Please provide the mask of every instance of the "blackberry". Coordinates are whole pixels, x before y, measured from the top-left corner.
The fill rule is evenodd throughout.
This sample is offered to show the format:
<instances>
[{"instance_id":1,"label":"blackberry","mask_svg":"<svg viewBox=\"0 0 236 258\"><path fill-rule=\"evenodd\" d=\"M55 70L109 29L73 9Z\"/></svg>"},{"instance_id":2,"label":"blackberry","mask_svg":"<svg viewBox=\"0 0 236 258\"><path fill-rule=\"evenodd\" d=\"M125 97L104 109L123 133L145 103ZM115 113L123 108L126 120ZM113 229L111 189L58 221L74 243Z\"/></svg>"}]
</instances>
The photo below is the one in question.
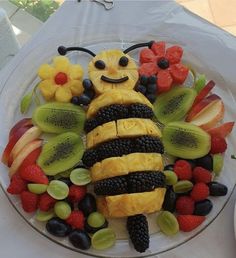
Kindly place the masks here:
<instances>
[{"instance_id":1,"label":"blackberry","mask_svg":"<svg viewBox=\"0 0 236 258\"><path fill-rule=\"evenodd\" d=\"M150 172L140 172L132 173L128 175L128 189L129 193L145 192L154 190L155 188L160 187L165 187L165 176L162 172L152 171Z\"/></svg>"},{"instance_id":2,"label":"blackberry","mask_svg":"<svg viewBox=\"0 0 236 258\"><path fill-rule=\"evenodd\" d=\"M84 131L87 133L92 130L98 126L98 122L97 119L93 118L89 119L88 118L85 122L84 127Z\"/></svg>"},{"instance_id":3,"label":"blackberry","mask_svg":"<svg viewBox=\"0 0 236 258\"><path fill-rule=\"evenodd\" d=\"M84 153L82 159L82 161L85 166L89 167L93 166L97 161L98 163L98 158L96 149L87 149Z\"/></svg>"},{"instance_id":4,"label":"blackberry","mask_svg":"<svg viewBox=\"0 0 236 258\"><path fill-rule=\"evenodd\" d=\"M126 193L128 192L128 187L127 183L126 176L116 176L118 177L109 178L102 180L99 181L94 184L94 190L95 194L100 195L114 195Z\"/></svg>"},{"instance_id":5,"label":"blackberry","mask_svg":"<svg viewBox=\"0 0 236 258\"><path fill-rule=\"evenodd\" d=\"M153 118L154 114L152 109L149 107L143 104L137 103L130 105L129 108L129 117L150 118L150 119Z\"/></svg>"},{"instance_id":6,"label":"blackberry","mask_svg":"<svg viewBox=\"0 0 236 258\"><path fill-rule=\"evenodd\" d=\"M145 216L141 214L137 215L131 216L129 216L127 220L127 229L129 233L130 238L134 246L135 250L141 253L146 251L149 247L149 235L148 224L147 220Z\"/></svg>"},{"instance_id":7,"label":"blackberry","mask_svg":"<svg viewBox=\"0 0 236 258\"><path fill-rule=\"evenodd\" d=\"M135 149L143 153L147 152L148 153L155 152L163 154L164 152L164 148L162 143L160 139L156 137L148 136L150 135L144 135L146 136L142 136L135 139Z\"/></svg>"}]
</instances>

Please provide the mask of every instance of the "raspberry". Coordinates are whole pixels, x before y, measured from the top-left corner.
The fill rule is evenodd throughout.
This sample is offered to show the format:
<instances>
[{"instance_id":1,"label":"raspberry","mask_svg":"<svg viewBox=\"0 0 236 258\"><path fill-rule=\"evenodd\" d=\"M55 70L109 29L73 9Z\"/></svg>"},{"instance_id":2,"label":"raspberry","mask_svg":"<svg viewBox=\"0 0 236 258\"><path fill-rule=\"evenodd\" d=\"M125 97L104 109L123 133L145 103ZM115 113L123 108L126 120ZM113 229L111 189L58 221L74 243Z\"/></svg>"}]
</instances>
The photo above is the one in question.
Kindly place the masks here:
<instances>
[{"instance_id":1,"label":"raspberry","mask_svg":"<svg viewBox=\"0 0 236 258\"><path fill-rule=\"evenodd\" d=\"M22 207L24 210L24 211L29 213L33 212L37 210L38 202L38 195L35 194L28 191L24 191L20 194Z\"/></svg>"},{"instance_id":2,"label":"raspberry","mask_svg":"<svg viewBox=\"0 0 236 258\"><path fill-rule=\"evenodd\" d=\"M20 176L24 179L28 181L40 184L45 184L47 185L49 181L48 180L47 176L45 175L43 171L38 165L34 164L32 165L30 165L20 171Z\"/></svg>"},{"instance_id":3,"label":"raspberry","mask_svg":"<svg viewBox=\"0 0 236 258\"><path fill-rule=\"evenodd\" d=\"M87 191L85 186L81 186L73 185L71 187L70 185L68 198L71 202L75 203L73 202L80 202L84 197Z\"/></svg>"},{"instance_id":4,"label":"raspberry","mask_svg":"<svg viewBox=\"0 0 236 258\"><path fill-rule=\"evenodd\" d=\"M201 201L205 199L209 196L209 187L204 183L196 183L193 187L190 195L194 201Z\"/></svg>"},{"instance_id":5,"label":"raspberry","mask_svg":"<svg viewBox=\"0 0 236 258\"><path fill-rule=\"evenodd\" d=\"M227 144L225 139L221 137L213 136L211 138L211 148L210 153L214 154L221 153L225 152L227 148Z\"/></svg>"},{"instance_id":6,"label":"raspberry","mask_svg":"<svg viewBox=\"0 0 236 258\"><path fill-rule=\"evenodd\" d=\"M207 183L211 182L212 178L212 175L210 171L204 168L200 167L195 167L193 171L193 178L196 183L202 182L203 183Z\"/></svg>"},{"instance_id":7,"label":"raspberry","mask_svg":"<svg viewBox=\"0 0 236 258\"><path fill-rule=\"evenodd\" d=\"M179 225L180 230L185 232L189 232L196 228L205 220L205 216L187 215L178 215L177 218Z\"/></svg>"},{"instance_id":8,"label":"raspberry","mask_svg":"<svg viewBox=\"0 0 236 258\"><path fill-rule=\"evenodd\" d=\"M14 174L11 179L10 183L7 189L7 192L11 194L19 194L26 190L27 190L27 182L20 177L19 174Z\"/></svg>"},{"instance_id":9,"label":"raspberry","mask_svg":"<svg viewBox=\"0 0 236 258\"><path fill-rule=\"evenodd\" d=\"M42 193L44 194L40 195L39 202L39 209L42 211L47 211L54 207L54 205L56 202L56 200L47 193Z\"/></svg>"},{"instance_id":10,"label":"raspberry","mask_svg":"<svg viewBox=\"0 0 236 258\"><path fill-rule=\"evenodd\" d=\"M189 215L193 214L194 210L194 202L192 198L188 196L182 196L178 198L176 202L176 210L179 214L184 215Z\"/></svg>"},{"instance_id":11,"label":"raspberry","mask_svg":"<svg viewBox=\"0 0 236 258\"><path fill-rule=\"evenodd\" d=\"M75 210L76 211L72 211L70 215L66 220L66 224L67 223L73 227L74 228L83 230L84 228L84 223L85 219L84 215L81 211Z\"/></svg>"},{"instance_id":12,"label":"raspberry","mask_svg":"<svg viewBox=\"0 0 236 258\"><path fill-rule=\"evenodd\" d=\"M179 180L191 180L192 176L192 171L190 163L184 160L179 160L175 162L174 167L174 171L177 175Z\"/></svg>"}]
</instances>

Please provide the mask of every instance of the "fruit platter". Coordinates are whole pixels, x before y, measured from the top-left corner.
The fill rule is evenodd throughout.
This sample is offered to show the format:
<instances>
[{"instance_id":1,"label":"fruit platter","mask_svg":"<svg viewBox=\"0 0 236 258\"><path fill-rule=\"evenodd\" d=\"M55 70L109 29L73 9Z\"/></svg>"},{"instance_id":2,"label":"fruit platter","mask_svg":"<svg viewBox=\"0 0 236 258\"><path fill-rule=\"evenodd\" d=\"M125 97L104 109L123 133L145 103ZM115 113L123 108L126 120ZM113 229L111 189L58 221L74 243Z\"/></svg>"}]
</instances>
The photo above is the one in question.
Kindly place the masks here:
<instances>
[{"instance_id":1,"label":"fruit platter","mask_svg":"<svg viewBox=\"0 0 236 258\"><path fill-rule=\"evenodd\" d=\"M233 133L235 121L227 106L235 104L233 99L231 104L223 100L231 94L225 89L226 85L220 85L206 73L199 72L194 66L194 61L188 58L183 46L156 39L148 42L129 43L126 47L118 43L87 45L58 45L50 56L44 60L39 59L31 69L31 73L19 95L15 104L2 112L4 137L1 141L1 185L9 200L19 214L35 229L49 239L71 250L97 257L146 257L167 251L186 242L204 230L218 215L224 208L235 186L234 163L234 144ZM0 96L2 101L11 90L5 88Z\"/></svg>"}]
</instances>

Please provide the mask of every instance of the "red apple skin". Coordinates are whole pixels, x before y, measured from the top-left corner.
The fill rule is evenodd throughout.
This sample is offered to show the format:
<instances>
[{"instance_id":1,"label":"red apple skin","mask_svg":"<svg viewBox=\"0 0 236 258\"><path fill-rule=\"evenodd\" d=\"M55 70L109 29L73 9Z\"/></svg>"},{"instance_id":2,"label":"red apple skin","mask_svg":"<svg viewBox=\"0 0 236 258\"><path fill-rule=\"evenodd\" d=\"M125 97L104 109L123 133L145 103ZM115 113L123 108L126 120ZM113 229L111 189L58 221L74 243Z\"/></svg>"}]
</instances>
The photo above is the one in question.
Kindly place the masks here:
<instances>
[{"instance_id":1,"label":"red apple skin","mask_svg":"<svg viewBox=\"0 0 236 258\"><path fill-rule=\"evenodd\" d=\"M234 126L235 122L227 122L217 127L213 128L212 128L206 131L211 135L211 136L224 138L228 136L231 132Z\"/></svg>"},{"instance_id":2,"label":"red apple skin","mask_svg":"<svg viewBox=\"0 0 236 258\"><path fill-rule=\"evenodd\" d=\"M209 81L206 85L199 93L196 97L194 101L193 106L194 106L204 99L210 92L214 87L215 86L215 82L211 80L212 81Z\"/></svg>"},{"instance_id":3,"label":"red apple skin","mask_svg":"<svg viewBox=\"0 0 236 258\"><path fill-rule=\"evenodd\" d=\"M9 138L10 140L11 136L13 136L19 128L23 127L27 127L29 128L33 126L32 121L32 119L30 118L25 118L21 120L16 123L12 128L9 133Z\"/></svg>"},{"instance_id":4,"label":"red apple skin","mask_svg":"<svg viewBox=\"0 0 236 258\"><path fill-rule=\"evenodd\" d=\"M205 108L214 101L218 100L222 100L221 99L218 95L214 94L211 95L201 101L191 108L186 118L186 121L189 122L193 120L197 115L198 114Z\"/></svg>"},{"instance_id":5,"label":"red apple skin","mask_svg":"<svg viewBox=\"0 0 236 258\"><path fill-rule=\"evenodd\" d=\"M14 130L14 135L13 133L9 140L9 141L4 150L1 161L6 165L8 165L8 161L12 150L17 142L21 137L29 128L30 127L21 127L16 130Z\"/></svg>"}]
</instances>

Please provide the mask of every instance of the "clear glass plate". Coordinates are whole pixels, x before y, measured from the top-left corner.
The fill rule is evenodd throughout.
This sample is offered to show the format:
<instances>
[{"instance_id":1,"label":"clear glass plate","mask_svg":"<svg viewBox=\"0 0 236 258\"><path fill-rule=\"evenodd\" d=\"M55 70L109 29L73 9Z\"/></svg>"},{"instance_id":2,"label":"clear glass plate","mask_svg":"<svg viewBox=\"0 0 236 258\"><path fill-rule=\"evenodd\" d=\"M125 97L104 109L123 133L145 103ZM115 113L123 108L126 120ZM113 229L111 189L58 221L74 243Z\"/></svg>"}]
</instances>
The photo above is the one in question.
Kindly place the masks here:
<instances>
[{"instance_id":1,"label":"clear glass plate","mask_svg":"<svg viewBox=\"0 0 236 258\"><path fill-rule=\"evenodd\" d=\"M50 62L52 57L57 54L57 48L59 45L72 46L81 46L81 35L83 35L83 45L90 49L96 53L103 49L115 48L124 49L136 42L145 42L152 39L157 40L165 40L171 43L175 43L168 36L159 34L158 38L154 35L148 34L148 37L138 37L130 36L129 42L121 38L122 33L111 31L105 35L93 36L88 37L77 28L60 35L52 37L43 41L40 45L29 51L25 58L16 66L1 90L0 95L0 115L1 119L0 128L1 135L0 140L0 152L2 152L7 142L9 130L15 122L23 117L20 113L19 108L19 104L22 97L26 92L33 88L38 81L36 74L38 68L40 64ZM141 254L135 251L127 239L122 238L117 241L114 247L104 251L98 251L91 248L87 251L83 251L75 248L70 244L67 238L58 238L48 234L45 228L45 223L38 222L34 219L34 215L26 214L22 209L20 203L19 198L10 195L5 191L9 183L8 170L3 164L0 164L0 181L3 190L12 205L22 218L38 232L52 241L58 244L74 251L96 257L114 257L119 258L124 257L128 258L147 257L165 252L183 244L202 232L208 226L209 226L224 208L235 186L235 182L236 176L234 170L235 162L230 158L230 154L234 152L236 144L235 137L232 133L228 140L228 146L224 169L218 181L227 185L229 190L227 196L216 198L212 198L214 206L212 211L207 217L206 221L199 227L195 230L189 233L180 233L173 237L167 237L160 232L155 222L156 214L150 216L149 223L149 227L151 232L150 241L150 247L146 252ZM205 71L209 78L213 79L222 87L216 87L215 92L221 96L225 104L225 121L235 121L235 116L234 112L236 105L231 93L224 85L224 78L210 70ZM91 57L84 53L73 52L68 55L72 62L82 64L85 70ZM184 61L189 64L194 68L201 69L205 65L185 49ZM110 225L116 230L120 227L120 236L125 236L122 232L125 228L125 222L121 220L117 222L112 221ZM129 54L137 61L137 51L134 51ZM32 108L26 116L32 116Z\"/></svg>"}]
</instances>

